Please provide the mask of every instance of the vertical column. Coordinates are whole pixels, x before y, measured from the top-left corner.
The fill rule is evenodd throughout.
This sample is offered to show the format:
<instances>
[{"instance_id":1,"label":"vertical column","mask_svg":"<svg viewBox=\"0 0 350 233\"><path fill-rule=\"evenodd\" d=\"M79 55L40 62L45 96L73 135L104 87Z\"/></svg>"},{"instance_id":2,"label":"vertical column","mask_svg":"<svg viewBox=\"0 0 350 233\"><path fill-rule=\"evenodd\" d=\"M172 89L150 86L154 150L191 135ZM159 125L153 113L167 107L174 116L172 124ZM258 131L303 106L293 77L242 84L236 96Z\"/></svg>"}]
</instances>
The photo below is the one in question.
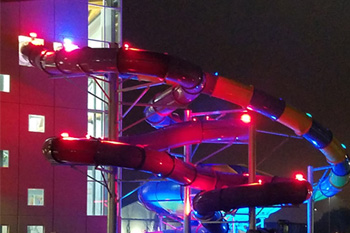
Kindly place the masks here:
<instances>
[{"instance_id":1,"label":"vertical column","mask_svg":"<svg viewBox=\"0 0 350 233\"><path fill-rule=\"evenodd\" d=\"M108 187L109 191L108 198L108 203L107 222L107 232L110 233L116 233L116 199L115 175L115 171L114 167L110 167L109 169L108 180Z\"/></svg>"},{"instance_id":2,"label":"vertical column","mask_svg":"<svg viewBox=\"0 0 350 233\"><path fill-rule=\"evenodd\" d=\"M191 201L190 196L191 190L190 186L185 186L184 189L184 211L183 232L186 233L191 233ZM186 145L185 147L184 145L184 151L185 157L184 161L188 163L189 162L191 162L191 157L192 149L190 145ZM185 113L185 121L189 121L191 118L191 110L186 110Z\"/></svg>"},{"instance_id":3,"label":"vertical column","mask_svg":"<svg viewBox=\"0 0 350 233\"><path fill-rule=\"evenodd\" d=\"M251 116L251 121L249 127L249 133L248 154L248 165L249 179L249 183L254 183L256 178L256 136L255 121L255 117ZM249 210L249 229L251 230L255 230L256 228L256 211L255 207L250 207Z\"/></svg>"},{"instance_id":4,"label":"vertical column","mask_svg":"<svg viewBox=\"0 0 350 233\"><path fill-rule=\"evenodd\" d=\"M314 211L313 213L314 205L313 196L311 196L307 202L307 233L314 233ZM313 182L313 168L312 166L308 166L308 170L307 168L308 173L307 178L308 181L312 186Z\"/></svg>"},{"instance_id":5,"label":"vertical column","mask_svg":"<svg viewBox=\"0 0 350 233\"><path fill-rule=\"evenodd\" d=\"M117 126L118 128L117 119L118 114L117 112L118 108L117 107L118 100L117 87L117 74L109 74L109 92L110 100L109 98L108 119L108 130L109 140L117 140ZM116 193L119 189L116 190L115 181L115 176L116 170L114 167L110 167L108 177L108 187L109 191L108 200L107 226L107 233L116 233L117 227L117 214Z\"/></svg>"},{"instance_id":6,"label":"vertical column","mask_svg":"<svg viewBox=\"0 0 350 233\"><path fill-rule=\"evenodd\" d=\"M158 214L157 217L158 215L158 221L159 229L157 230L161 231L164 231L165 229L163 221L163 216Z\"/></svg>"},{"instance_id":7,"label":"vertical column","mask_svg":"<svg viewBox=\"0 0 350 233\"><path fill-rule=\"evenodd\" d=\"M121 233L122 231L122 168L118 167L117 169L116 176L117 181L116 194L116 217L117 233Z\"/></svg>"},{"instance_id":8,"label":"vertical column","mask_svg":"<svg viewBox=\"0 0 350 233\"><path fill-rule=\"evenodd\" d=\"M122 226L121 213L122 181L122 168L111 168L111 172L108 178L109 188L110 192L108 200L108 206L107 227L108 233L121 233ZM117 91L120 86L119 79L117 74L109 74L110 81L109 94L110 92L109 117L109 140L117 140L122 127L121 112L122 107L119 103L121 103L122 93ZM117 7L114 0L106 0L104 4L110 8L104 8L104 18L105 22L104 29L105 30L104 39L111 42L111 47L116 46L115 42L120 43L122 39L121 24L122 0L118 0ZM117 11L119 15L117 23L116 21L116 15ZM116 29L116 24L118 25Z\"/></svg>"},{"instance_id":9,"label":"vertical column","mask_svg":"<svg viewBox=\"0 0 350 233\"><path fill-rule=\"evenodd\" d=\"M119 167L117 169L116 176L117 180L116 201L116 208L117 228L117 233L121 233L122 231L122 179L122 174L123 168ZM118 140L121 135L122 137L122 133L118 133L122 131L122 105L120 104L122 101L122 92L119 90L122 89L122 85L121 80L118 75L116 75L117 99L116 104L117 108L116 115L116 120L117 124L115 129L116 129L117 134L118 138L117 138Z\"/></svg>"}]
</instances>

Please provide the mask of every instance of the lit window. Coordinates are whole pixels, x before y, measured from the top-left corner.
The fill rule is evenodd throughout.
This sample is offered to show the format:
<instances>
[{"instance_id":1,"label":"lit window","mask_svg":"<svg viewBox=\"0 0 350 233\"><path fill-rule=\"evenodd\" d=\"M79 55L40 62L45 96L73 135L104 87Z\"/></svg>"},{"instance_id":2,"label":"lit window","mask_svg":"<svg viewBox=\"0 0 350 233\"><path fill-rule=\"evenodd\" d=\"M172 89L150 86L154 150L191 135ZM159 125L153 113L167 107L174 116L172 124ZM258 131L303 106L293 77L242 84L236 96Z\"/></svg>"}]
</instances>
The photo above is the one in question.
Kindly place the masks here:
<instances>
[{"instance_id":1,"label":"lit window","mask_svg":"<svg viewBox=\"0 0 350 233\"><path fill-rule=\"evenodd\" d=\"M105 91L109 90L108 89L108 83L100 80L95 81L94 79L90 78L88 80L88 89L89 93L88 98L88 135L95 137L100 138L107 136L108 132L108 124L107 126L108 118L107 111L108 107L106 103L108 101L104 93L101 88Z\"/></svg>"},{"instance_id":2,"label":"lit window","mask_svg":"<svg viewBox=\"0 0 350 233\"><path fill-rule=\"evenodd\" d=\"M43 206L44 204L44 189L28 189L28 206Z\"/></svg>"},{"instance_id":3,"label":"lit window","mask_svg":"<svg viewBox=\"0 0 350 233\"><path fill-rule=\"evenodd\" d=\"M89 47L101 48L110 47L110 42L115 43L121 43L121 9L118 1L97 1L89 0L88 3L88 43ZM108 93L108 83L101 80L88 79L88 90L90 94L88 96L88 135L99 138L100 137L104 137L108 135L108 116L107 112L108 108L107 101L104 91ZM87 183L87 215L106 215L107 211L107 203L106 203L108 192L105 187L94 180L103 181L103 178L100 171L95 169L95 167L88 167L88 175L93 178L88 178ZM105 79L102 75L101 79Z\"/></svg>"},{"instance_id":4,"label":"lit window","mask_svg":"<svg viewBox=\"0 0 350 233\"><path fill-rule=\"evenodd\" d=\"M106 136L106 135L105 131L107 130L107 124L106 126L108 114L97 112L88 112L88 135L98 138L102 138Z\"/></svg>"},{"instance_id":5,"label":"lit window","mask_svg":"<svg viewBox=\"0 0 350 233\"><path fill-rule=\"evenodd\" d=\"M3 92L10 92L10 75L4 74L0 74L0 91Z\"/></svg>"},{"instance_id":6,"label":"lit window","mask_svg":"<svg viewBox=\"0 0 350 233\"><path fill-rule=\"evenodd\" d=\"M0 232L3 233L9 233L9 227L6 225L0 225L0 229L1 231Z\"/></svg>"},{"instance_id":7,"label":"lit window","mask_svg":"<svg viewBox=\"0 0 350 233\"><path fill-rule=\"evenodd\" d=\"M105 95L104 91L108 92L109 87L108 86L108 82L107 82L100 80L95 80L89 77L88 82L88 89L89 93L88 98L88 109L99 110L104 110L106 109L106 105L107 99Z\"/></svg>"},{"instance_id":8,"label":"lit window","mask_svg":"<svg viewBox=\"0 0 350 233\"><path fill-rule=\"evenodd\" d=\"M92 216L96 216L107 215L107 205L108 191L105 186L98 182L95 181L97 180L103 183L103 177L101 171L97 170L93 166L89 166L88 169L88 176L89 174L87 185L87 215Z\"/></svg>"},{"instance_id":9,"label":"lit window","mask_svg":"<svg viewBox=\"0 0 350 233\"><path fill-rule=\"evenodd\" d=\"M31 42L32 43L36 45L44 45L44 40L42 39L32 37L24 36L20 36L18 37L19 45L19 65L24 66L32 67L31 63L29 61L26 56L24 56L21 52L21 48L25 45Z\"/></svg>"},{"instance_id":10,"label":"lit window","mask_svg":"<svg viewBox=\"0 0 350 233\"><path fill-rule=\"evenodd\" d=\"M95 80L89 77L88 82L88 89L89 93L88 98L88 135L98 138L102 138L108 135L108 116L107 111L108 107L106 103L107 99L105 95L101 89L101 86L104 90L108 90L108 83L98 80L95 83ZM95 169L95 165L90 167L88 167L88 173L89 177L87 183L87 215L92 216L98 216L107 214L107 200L108 192L105 186L95 180L103 182L103 177L100 170Z\"/></svg>"},{"instance_id":11,"label":"lit window","mask_svg":"<svg viewBox=\"0 0 350 233\"><path fill-rule=\"evenodd\" d=\"M9 151L7 150L0 150L0 167L9 167Z\"/></svg>"},{"instance_id":12,"label":"lit window","mask_svg":"<svg viewBox=\"0 0 350 233\"><path fill-rule=\"evenodd\" d=\"M63 49L63 44L59 42L53 42L53 50L56 51Z\"/></svg>"},{"instance_id":13,"label":"lit window","mask_svg":"<svg viewBox=\"0 0 350 233\"><path fill-rule=\"evenodd\" d=\"M38 225L31 225L27 226L27 233L44 233L44 226Z\"/></svg>"},{"instance_id":14,"label":"lit window","mask_svg":"<svg viewBox=\"0 0 350 233\"><path fill-rule=\"evenodd\" d=\"M29 132L45 132L45 116L39 115L29 115L29 126L28 128Z\"/></svg>"}]
</instances>

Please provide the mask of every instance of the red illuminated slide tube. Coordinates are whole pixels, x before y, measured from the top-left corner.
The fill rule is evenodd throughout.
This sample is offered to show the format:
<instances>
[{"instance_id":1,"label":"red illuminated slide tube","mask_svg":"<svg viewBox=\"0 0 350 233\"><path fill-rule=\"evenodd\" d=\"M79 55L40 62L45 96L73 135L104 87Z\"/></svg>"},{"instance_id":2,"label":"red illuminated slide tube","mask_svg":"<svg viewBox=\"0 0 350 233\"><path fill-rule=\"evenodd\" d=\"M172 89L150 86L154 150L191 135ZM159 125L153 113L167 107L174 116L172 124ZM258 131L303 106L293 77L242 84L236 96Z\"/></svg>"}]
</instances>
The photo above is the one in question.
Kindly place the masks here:
<instances>
[{"instance_id":1,"label":"red illuminated slide tube","mask_svg":"<svg viewBox=\"0 0 350 233\"><path fill-rule=\"evenodd\" d=\"M262 184L244 185L213 190L197 194L193 200L193 208L200 214L204 214L216 211L229 211L232 209L236 209L244 207L266 206L280 204L293 204L297 205L301 204L310 197L312 188L310 184L306 181L302 181L294 180L295 181Z\"/></svg>"},{"instance_id":2,"label":"red illuminated slide tube","mask_svg":"<svg viewBox=\"0 0 350 233\"><path fill-rule=\"evenodd\" d=\"M215 172L208 170L202 171L202 169L198 169L192 164L184 162L171 156L167 153L144 149L145 148L124 143L96 139L74 138L66 137L68 138L50 138L46 140L43 146L43 153L47 159L54 163L76 165L103 165L114 166L151 172L158 175L172 179L184 185L190 185L203 190L209 190L215 188L217 181Z\"/></svg>"},{"instance_id":3,"label":"red illuminated slide tube","mask_svg":"<svg viewBox=\"0 0 350 233\"><path fill-rule=\"evenodd\" d=\"M202 70L200 67L182 59L165 54L136 49L118 48L92 48L86 47L69 51L62 49L58 51L49 50L44 47L30 43L21 48L21 53L26 56L33 66L40 68L51 75L60 75L75 74L116 72L132 74L139 74L148 75L180 84L186 91L193 94L200 93L204 87L204 78Z\"/></svg>"},{"instance_id":4,"label":"red illuminated slide tube","mask_svg":"<svg viewBox=\"0 0 350 233\"><path fill-rule=\"evenodd\" d=\"M132 169L140 170L153 173L178 182L183 185L189 185L194 188L201 190L210 190L244 184L248 184L248 177L232 173L221 172L199 166L197 167L190 163L186 163L179 159L172 157L168 153L145 149L145 148L124 143L97 139L75 138L68 137L66 138L50 138L46 140L43 146L43 153L47 159L54 163L72 165L98 165L115 166ZM256 177L264 183L269 182L279 182L284 181L287 179L267 176L258 176Z\"/></svg>"},{"instance_id":5,"label":"red illuminated slide tube","mask_svg":"<svg viewBox=\"0 0 350 233\"><path fill-rule=\"evenodd\" d=\"M264 115L292 129L297 135L301 135L324 154L328 162L332 165L332 169L328 177L321 181L317 188L316 201L335 195L349 182L350 168L348 154L345 146L334 137L332 132L320 124L307 114L292 107L283 101L253 87L245 85L230 79L205 73L197 66L184 60L164 54L134 49L118 49L110 48L98 49L86 48L74 50L70 52L62 50L56 52L48 50L41 46L36 46L30 43L26 46L22 47L21 51L32 64L40 68L51 75L82 74L86 73L113 72L154 76L157 81L162 80L180 85L183 91L191 94L174 100L185 99L187 104L191 101L200 93L206 94L236 104ZM154 109L160 115L169 110Z\"/></svg>"},{"instance_id":6,"label":"red illuminated slide tube","mask_svg":"<svg viewBox=\"0 0 350 233\"><path fill-rule=\"evenodd\" d=\"M54 51L47 49L43 46L40 46L29 43L29 44L21 48L21 53L26 56L32 65L41 69L50 75L54 76L57 75L80 74L106 72L118 72L116 65L117 63L117 56L118 48L91 48L87 47L70 51L62 49L58 51Z\"/></svg>"}]
</instances>

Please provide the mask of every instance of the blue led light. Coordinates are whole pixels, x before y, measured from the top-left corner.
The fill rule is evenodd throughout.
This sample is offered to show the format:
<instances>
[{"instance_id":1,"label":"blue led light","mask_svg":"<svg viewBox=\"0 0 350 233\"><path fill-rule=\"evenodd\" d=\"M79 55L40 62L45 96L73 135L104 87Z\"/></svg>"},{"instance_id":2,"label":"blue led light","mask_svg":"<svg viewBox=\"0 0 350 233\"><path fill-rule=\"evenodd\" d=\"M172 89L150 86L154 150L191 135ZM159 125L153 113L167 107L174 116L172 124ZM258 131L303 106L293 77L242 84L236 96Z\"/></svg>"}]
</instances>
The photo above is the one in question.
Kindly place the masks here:
<instances>
[{"instance_id":1,"label":"blue led light","mask_svg":"<svg viewBox=\"0 0 350 233\"><path fill-rule=\"evenodd\" d=\"M346 149L347 148L345 144L341 144L342 148Z\"/></svg>"},{"instance_id":2,"label":"blue led light","mask_svg":"<svg viewBox=\"0 0 350 233\"><path fill-rule=\"evenodd\" d=\"M277 118L275 116L271 116L271 119L276 120Z\"/></svg>"},{"instance_id":3,"label":"blue led light","mask_svg":"<svg viewBox=\"0 0 350 233\"><path fill-rule=\"evenodd\" d=\"M217 138L218 141L221 141L223 139L221 138Z\"/></svg>"},{"instance_id":4,"label":"blue led light","mask_svg":"<svg viewBox=\"0 0 350 233\"><path fill-rule=\"evenodd\" d=\"M314 140L310 141L317 147L318 147L318 143Z\"/></svg>"},{"instance_id":5,"label":"blue led light","mask_svg":"<svg viewBox=\"0 0 350 233\"><path fill-rule=\"evenodd\" d=\"M64 38L63 41L64 43L71 44L72 42L73 41L69 38Z\"/></svg>"},{"instance_id":6,"label":"blue led light","mask_svg":"<svg viewBox=\"0 0 350 233\"><path fill-rule=\"evenodd\" d=\"M216 72L214 74L215 76L219 76L217 75L220 73Z\"/></svg>"},{"instance_id":7,"label":"blue led light","mask_svg":"<svg viewBox=\"0 0 350 233\"><path fill-rule=\"evenodd\" d=\"M311 118L312 118L312 115L310 113L306 113L307 116Z\"/></svg>"}]
</instances>

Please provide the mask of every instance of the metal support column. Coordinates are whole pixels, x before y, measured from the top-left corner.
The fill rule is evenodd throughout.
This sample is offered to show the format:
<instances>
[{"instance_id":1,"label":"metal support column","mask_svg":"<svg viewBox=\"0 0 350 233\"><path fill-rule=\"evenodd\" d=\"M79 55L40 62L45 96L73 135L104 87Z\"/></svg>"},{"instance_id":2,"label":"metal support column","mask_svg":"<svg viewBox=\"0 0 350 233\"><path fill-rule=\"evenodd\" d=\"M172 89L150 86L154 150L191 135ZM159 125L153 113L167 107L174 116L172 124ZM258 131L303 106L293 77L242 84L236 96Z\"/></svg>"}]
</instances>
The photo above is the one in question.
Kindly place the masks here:
<instances>
[{"instance_id":1,"label":"metal support column","mask_svg":"<svg viewBox=\"0 0 350 233\"><path fill-rule=\"evenodd\" d=\"M191 199L190 195L191 191L190 186L185 186L184 189L184 212L183 231L185 233L191 233ZM188 163L191 162L191 157L192 149L190 145L186 145L185 147L184 145L184 153L185 157L184 161ZM187 121L191 120L191 112L190 110L186 110L185 113L185 119L183 120Z\"/></svg>"},{"instance_id":2,"label":"metal support column","mask_svg":"<svg viewBox=\"0 0 350 233\"><path fill-rule=\"evenodd\" d=\"M314 207L314 203L312 195L307 202L307 233L314 233L314 213L313 211ZM312 166L308 166L307 172L308 170L307 181L311 184L313 184L313 168Z\"/></svg>"},{"instance_id":3,"label":"metal support column","mask_svg":"<svg viewBox=\"0 0 350 233\"><path fill-rule=\"evenodd\" d=\"M158 226L159 224L158 230L160 231L164 231L165 229L163 221L163 216L158 214L157 216L158 218Z\"/></svg>"},{"instance_id":4,"label":"metal support column","mask_svg":"<svg viewBox=\"0 0 350 233\"><path fill-rule=\"evenodd\" d=\"M123 198L122 189L122 176L123 168L117 166L116 171L116 177L115 175L116 181L116 226L117 233L121 233L122 231L122 196ZM118 76L117 74L116 76L116 89L118 90L116 95L117 96L117 100L116 107L117 105L116 117L115 119L117 123L115 128L116 132L120 132L121 133L117 133L117 140L122 134L122 105L118 103L122 103L122 94L119 90L122 89L122 85Z\"/></svg>"},{"instance_id":5,"label":"metal support column","mask_svg":"<svg viewBox=\"0 0 350 233\"><path fill-rule=\"evenodd\" d=\"M120 182L116 182L116 179L121 180L122 172L121 168L109 167L108 182L108 187L109 191L108 200L107 226L107 233L117 233L121 232L121 186ZM117 92L119 84L117 74L109 74L109 92L110 100L109 98L108 119L108 130L109 140L118 140L118 132L121 128L119 119L121 109L118 102L120 102L121 94Z\"/></svg>"},{"instance_id":6,"label":"metal support column","mask_svg":"<svg viewBox=\"0 0 350 233\"><path fill-rule=\"evenodd\" d=\"M254 183L256 178L256 137L255 120L253 116L251 116L251 121L249 127L249 134L248 155L248 165L249 179L249 183ZM256 228L256 211L255 207L250 207L249 210L249 229L251 230L255 230Z\"/></svg>"}]
</instances>

